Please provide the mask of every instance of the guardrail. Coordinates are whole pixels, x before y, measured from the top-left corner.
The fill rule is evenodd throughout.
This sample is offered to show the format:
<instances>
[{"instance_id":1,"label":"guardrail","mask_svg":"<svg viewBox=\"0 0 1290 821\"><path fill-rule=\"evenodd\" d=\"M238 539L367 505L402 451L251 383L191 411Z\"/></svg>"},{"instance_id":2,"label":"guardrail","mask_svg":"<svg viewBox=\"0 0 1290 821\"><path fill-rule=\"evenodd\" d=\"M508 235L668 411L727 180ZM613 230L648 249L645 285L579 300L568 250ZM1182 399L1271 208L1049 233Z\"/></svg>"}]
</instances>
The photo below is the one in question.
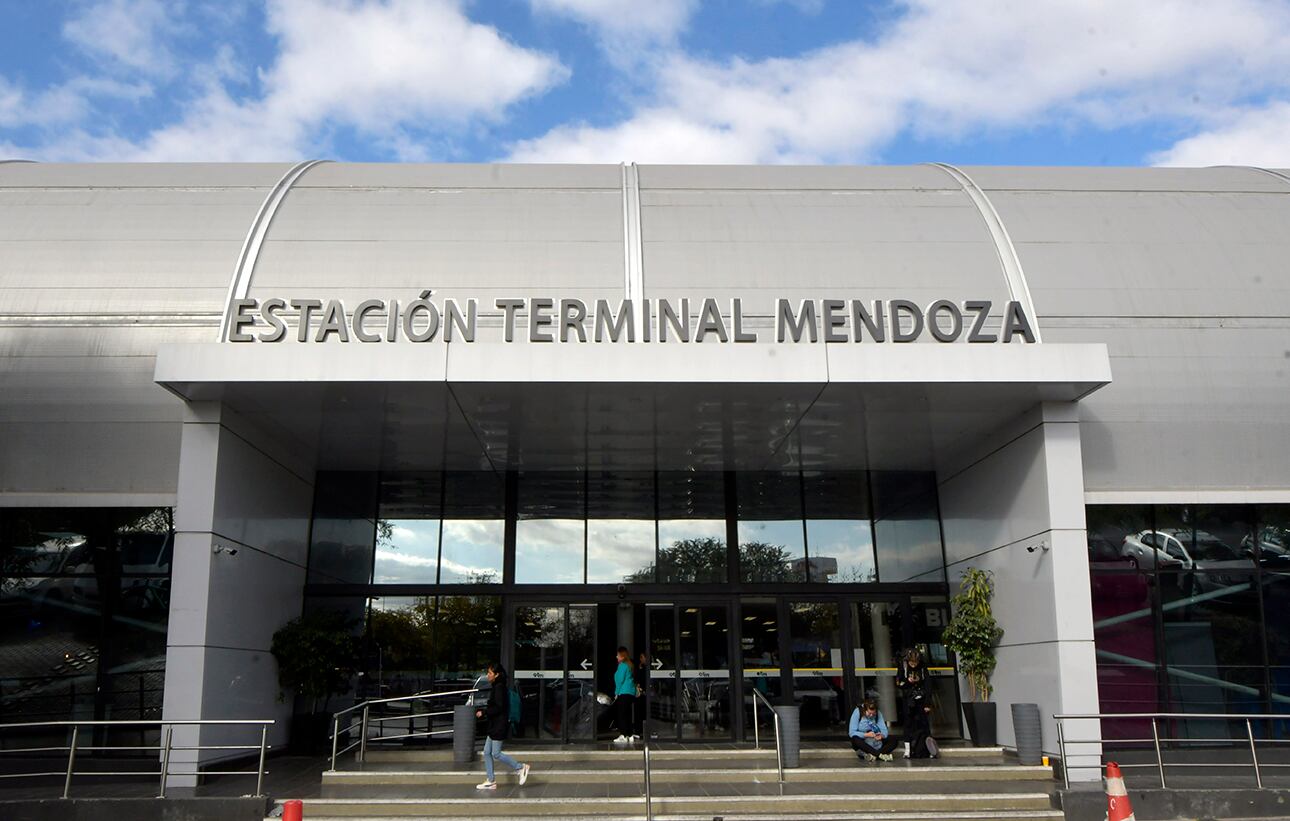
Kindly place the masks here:
<instances>
[{"instance_id":1,"label":"guardrail","mask_svg":"<svg viewBox=\"0 0 1290 821\"><path fill-rule=\"evenodd\" d=\"M643 739L643 766L644 792L646 816L646 821L653 821L651 781L651 771L650 752L648 734Z\"/></svg>"},{"instance_id":2,"label":"guardrail","mask_svg":"<svg viewBox=\"0 0 1290 821\"><path fill-rule=\"evenodd\" d=\"M0 754L67 752L67 764L64 770L0 774L0 778L32 778L60 776L64 778L62 798L69 798L73 776L118 777L138 777L142 775L160 776L159 798L165 798L167 776L200 776L205 775L256 776L256 797L262 796L266 754L269 748L267 737L268 729L275 720L88 720L83 721L56 721L0 724L0 731L70 728L70 740L67 745L0 749ZM258 765L256 770L207 770L177 771L170 769L171 752L176 751L209 751L214 750L252 752L258 750ZM141 771L114 772L110 771L75 771L78 753L92 752L127 751L157 750L161 760L159 772ZM260 726L259 745L209 745L177 746L173 745L173 729L185 726ZM86 746L78 744L82 727L131 728L156 728L162 732L162 743L155 745L144 744L129 746L92 745Z\"/></svg>"},{"instance_id":3,"label":"guardrail","mask_svg":"<svg viewBox=\"0 0 1290 821\"><path fill-rule=\"evenodd\" d=\"M1256 738L1253 727L1255 721L1284 722L1290 719L1290 714L1170 713L1100 713L1096 714L1055 714L1064 786L1070 788L1070 771L1081 769L1102 769L1106 746L1128 745L1135 749L1152 749L1155 763L1119 763L1121 770L1155 768L1161 788L1168 788L1166 768L1202 768L1229 767L1252 768L1257 787L1263 789L1263 769L1290 768L1290 763L1259 761L1258 744L1275 745L1290 743L1290 739ZM1251 757L1250 762L1178 762L1166 762L1162 745L1222 745L1230 749L1233 745L1248 746ZM1244 725L1244 738L1227 736L1222 738L1182 737L1168 734L1170 726L1176 722L1215 721L1234 722ZM1101 722L1114 720L1151 721L1151 738L1101 738ZM1066 723L1074 721L1099 721L1098 739L1067 739ZM1075 748L1075 755L1092 755L1078 752L1079 745L1096 745L1099 752L1098 764L1070 764L1070 749ZM1161 735L1162 721L1166 733Z\"/></svg>"},{"instance_id":4,"label":"guardrail","mask_svg":"<svg viewBox=\"0 0 1290 821\"><path fill-rule=\"evenodd\" d=\"M773 717L773 725L775 736L775 746L777 761L778 781L781 786L781 791L784 783L784 778L779 714L767 697L754 687L752 691L754 696L752 703L753 709L753 719L755 748L760 750L760 740L758 710L758 698L765 703L766 708L770 710Z\"/></svg>"},{"instance_id":5,"label":"guardrail","mask_svg":"<svg viewBox=\"0 0 1290 821\"><path fill-rule=\"evenodd\" d=\"M434 730L434 717L453 715L453 710L401 714L386 716L372 716L372 709L395 703L408 703L452 696L470 695L481 691L478 688L440 692L427 692L408 696L369 700L342 710L333 715L332 748L330 770L335 771L337 758L358 747L357 761L364 762L369 739L369 728L375 723L379 732L385 723L400 721L409 722L409 732L395 735L379 734L369 740L379 742L453 734L453 729ZM340 735L351 733L356 727L360 730L358 739L338 749ZM357 719L351 718L342 732L340 725L341 718L361 710L361 714ZM426 731L415 731L415 721L426 718Z\"/></svg>"}]
</instances>

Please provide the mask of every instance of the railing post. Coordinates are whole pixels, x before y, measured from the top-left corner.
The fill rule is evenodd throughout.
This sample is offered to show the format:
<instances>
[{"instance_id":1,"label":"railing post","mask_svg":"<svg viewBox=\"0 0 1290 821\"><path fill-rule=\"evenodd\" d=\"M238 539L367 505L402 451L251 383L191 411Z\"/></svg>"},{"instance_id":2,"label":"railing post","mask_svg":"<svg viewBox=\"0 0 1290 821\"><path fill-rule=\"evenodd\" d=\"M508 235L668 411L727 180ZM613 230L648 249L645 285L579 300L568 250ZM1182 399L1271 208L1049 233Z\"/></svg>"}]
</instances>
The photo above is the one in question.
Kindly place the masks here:
<instances>
[{"instance_id":1,"label":"railing post","mask_svg":"<svg viewBox=\"0 0 1290 821\"><path fill-rule=\"evenodd\" d=\"M643 753L644 757L645 803L647 821L653 821L652 806L651 779L651 770L650 753L648 743L648 739L646 739Z\"/></svg>"},{"instance_id":2,"label":"railing post","mask_svg":"<svg viewBox=\"0 0 1290 821\"><path fill-rule=\"evenodd\" d=\"M1070 790L1069 770L1065 745L1063 725L1062 719L1056 720L1059 749L1061 760L1062 772L1064 788Z\"/></svg>"},{"instance_id":3,"label":"railing post","mask_svg":"<svg viewBox=\"0 0 1290 821\"><path fill-rule=\"evenodd\" d=\"M267 741L268 725L261 725L261 733L257 782L255 796L259 797L263 796L263 782L265 771L265 762L267 750Z\"/></svg>"},{"instance_id":4,"label":"railing post","mask_svg":"<svg viewBox=\"0 0 1290 821\"><path fill-rule=\"evenodd\" d=\"M1158 727L1158 719L1152 716L1152 727L1154 746L1157 758L1158 771L1162 789L1167 789L1165 771L1163 763Z\"/></svg>"},{"instance_id":5,"label":"railing post","mask_svg":"<svg viewBox=\"0 0 1290 821\"><path fill-rule=\"evenodd\" d=\"M358 759L360 763L365 763L366 755L369 720L369 706L365 705L363 709L361 725L361 735Z\"/></svg>"},{"instance_id":6,"label":"railing post","mask_svg":"<svg viewBox=\"0 0 1290 821\"><path fill-rule=\"evenodd\" d=\"M330 771L334 772L336 768L336 764L339 734L338 730L339 724L339 716L334 714L333 721L333 726L332 743Z\"/></svg>"},{"instance_id":7,"label":"railing post","mask_svg":"<svg viewBox=\"0 0 1290 821\"><path fill-rule=\"evenodd\" d=\"M1252 760L1256 779L1256 784L1259 789L1263 788L1255 742L1252 729L1251 721L1247 718L1245 721L1252 756Z\"/></svg>"},{"instance_id":8,"label":"railing post","mask_svg":"<svg viewBox=\"0 0 1290 821\"><path fill-rule=\"evenodd\" d=\"M65 799L69 797L70 785L72 780L78 736L79 726L73 726L71 739L70 743L65 783L62 797Z\"/></svg>"},{"instance_id":9,"label":"railing post","mask_svg":"<svg viewBox=\"0 0 1290 821\"><path fill-rule=\"evenodd\" d=\"M160 790L159 797L164 798L166 794L169 761L171 752L173 736L173 726L166 726L164 729L163 753L160 780Z\"/></svg>"},{"instance_id":10,"label":"railing post","mask_svg":"<svg viewBox=\"0 0 1290 821\"><path fill-rule=\"evenodd\" d=\"M758 703L758 698L754 683L752 700L755 749L760 750L759 726Z\"/></svg>"}]
</instances>

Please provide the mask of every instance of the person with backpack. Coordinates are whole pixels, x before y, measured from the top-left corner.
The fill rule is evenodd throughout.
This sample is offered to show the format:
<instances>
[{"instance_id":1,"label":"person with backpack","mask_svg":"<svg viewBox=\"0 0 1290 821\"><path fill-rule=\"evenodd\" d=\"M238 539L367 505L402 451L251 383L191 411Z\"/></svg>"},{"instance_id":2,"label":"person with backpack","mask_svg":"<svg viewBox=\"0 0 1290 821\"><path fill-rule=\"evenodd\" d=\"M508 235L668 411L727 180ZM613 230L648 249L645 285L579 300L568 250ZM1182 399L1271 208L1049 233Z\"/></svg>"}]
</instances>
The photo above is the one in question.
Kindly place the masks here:
<instances>
[{"instance_id":1,"label":"person with backpack","mask_svg":"<svg viewBox=\"0 0 1290 821\"><path fill-rule=\"evenodd\" d=\"M614 678L614 715L619 734L614 741L616 745L639 739L633 725L633 716L637 693L637 687L629 652L626 647L620 646L617 650L617 667Z\"/></svg>"},{"instance_id":2,"label":"person with backpack","mask_svg":"<svg viewBox=\"0 0 1290 821\"><path fill-rule=\"evenodd\" d=\"M915 648L909 648L903 655L898 669L896 685L903 695L903 719L904 753L906 758L937 758L939 750L930 732L930 716L932 709L930 686L921 653Z\"/></svg>"},{"instance_id":3,"label":"person with backpack","mask_svg":"<svg viewBox=\"0 0 1290 821\"><path fill-rule=\"evenodd\" d=\"M476 717L486 719L486 737L483 750L483 756L487 779L475 788L481 790L494 790L497 786L495 779L494 762L502 763L518 775L520 786L526 784L530 771L530 765L521 763L502 752L503 743L510 735L511 714L510 703L512 697L508 685L508 674L499 662L489 663L486 674L491 686L489 698L484 710L476 710Z\"/></svg>"},{"instance_id":4,"label":"person with backpack","mask_svg":"<svg viewBox=\"0 0 1290 821\"><path fill-rule=\"evenodd\" d=\"M893 761L892 753L899 742L891 736L885 718L879 710L876 700L868 697L852 713L849 724L849 737L854 751L868 761L879 759L883 761Z\"/></svg>"}]
</instances>

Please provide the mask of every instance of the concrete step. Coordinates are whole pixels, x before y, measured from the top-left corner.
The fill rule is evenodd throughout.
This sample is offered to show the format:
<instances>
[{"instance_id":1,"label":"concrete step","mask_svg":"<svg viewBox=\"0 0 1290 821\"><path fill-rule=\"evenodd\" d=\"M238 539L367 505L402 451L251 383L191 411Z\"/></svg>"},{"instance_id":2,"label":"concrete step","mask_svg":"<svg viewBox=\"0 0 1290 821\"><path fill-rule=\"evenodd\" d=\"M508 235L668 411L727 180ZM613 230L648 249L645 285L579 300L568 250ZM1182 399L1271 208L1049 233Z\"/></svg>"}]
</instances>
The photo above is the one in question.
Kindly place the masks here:
<instances>
[{"instance_id":1,"label":"concrete step","mask_svg":"<svg viewBox=\"0 0 1290 821\"><path fill-rule=\"evenodd\" d=\"M938 811L930 813L881 812L826 813L805 815L793 813L777 813L774 821L1064 821L1065 817L1061 810L1045 810ZM712 821L713 815L688 815L660 814L655 812L654 821ZM721 816L726 821L767 821L767 814L736 814L726 813ZM434 821L480 821L480 814L452 816L434 816ZM508 817L508 821L550 821L551 816L516 815ZM407 816L364 816L361 821L407 821ZM612 816L619 821L645 821L645 815L632 815ZM280 821L280 818L270 817L264 821Z\"/></svg>"},{"instance_id":2,"label":"concrete step","mask_svg":"<svg viewBox=\"0 0 1290 821\"><path fill-rule=\"evenodd\" d=\"M915 766L913 762L861 763L853 758L836 766L806 767L784 770L786 783L881 783L894 785L913 782L949 781L954 782L1054 782L1051 768L1002 764L990 766L966 766L947 763L929 766ZM341 797L354 788L407 787L433 788L441 785L479 783L482 769L477 765L467 769L418 770L413 769L324 772L322 783L323 795ZM775 783L778 771L772 766L727 768L719 767L652 767L652 784L669 784L703 782L742 783ZM579 767L554 763L548 767L535 765L532 777L544 784L613 783L643 783L643 771L640 766L630 767L615 762L607 766ZM507 772L498 775L503 780L510 778Z\"/></svg>"},{"instance_id":3,"label":"concrete step","mask_svg":"<svg viewBox=\"0 0 1290 821\"><path fill-rule=\"evenodd\" d=\"M641 761L643 753L639 747L607 747L595 749L560 747L528 747L506 745L505 752L514 757L533 761L582 763L621 760ZM652 747L651 761L713 761L759 758L774 762L775 752L773 748L759 750L750 748L682 748ZM407 763L452 762L452 750L402 749L368 749L367 762L400 762ZM1000 747L941 747L941 760L998 760L1004 758L1004 749ZM853 761L857 758L848 745L841 744L834 746L801 749L802 762L848 760Z\"/></svg>"},{"instance_id":4,"label":"concrete step","mask_svg":"<svg viewBox=\"0 0 1290 821\"><path fill-rule=\"evenodd\" d=\"M1054 818L1050 796L1045 792L983 792L907 794L882 793L839 795L798 794L780 795L701 795L655 796L652 807L656 816L690 815L729 818L741 815L783 818L786 812L805 817L864 814L890 820L896 812L915 818L948 818L953 813L985 813L980 817L1001 818L1004 811L1033 813L1020 818ZM644 814L644 797L544 797L514 796L480 792L474 796L455 798L323 798L303 800L305 818L441 818L446 816L497 817L634 817Z\"/></svg>"}]
</instances>

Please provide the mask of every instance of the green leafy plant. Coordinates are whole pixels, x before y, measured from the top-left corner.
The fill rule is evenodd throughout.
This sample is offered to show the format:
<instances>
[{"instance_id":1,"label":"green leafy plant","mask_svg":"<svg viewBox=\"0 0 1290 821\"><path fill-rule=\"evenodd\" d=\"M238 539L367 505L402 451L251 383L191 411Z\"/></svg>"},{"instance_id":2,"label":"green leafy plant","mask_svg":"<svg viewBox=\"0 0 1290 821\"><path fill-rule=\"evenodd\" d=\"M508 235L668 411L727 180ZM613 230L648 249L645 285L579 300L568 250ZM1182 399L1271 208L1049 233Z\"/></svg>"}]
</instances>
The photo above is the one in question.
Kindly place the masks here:
<instances>
[{"instance_id":1,"label":"green leafy plant","mask_svg":"<svg viewBox=\"0 0 1290 821\"><path fill-rule=\"evenodd\" d=\"M290 621L274 633L270 650L278 664L279 683L284 691L293 691L312 702L312 712L317 714L319 700L323 700L323 709L331 696L346 693L350 688L350 681L357 667L360 651L360 639L353 632L358 622L337 611L320 610Z\"/></svg>"},{"instance_id":2,"label":"green leafy plant","mask_svg":"<svg viewBox=\"0 0 1290 821\"><path fill-rule=\"evenodd\" d=\"M942 643L956 654L959 672L967 679L974 700L988 701L992 691L990 679L998 663L994 651L1004 633L993 617L991 603L994 592L992 574L983 570L968 568L960 583L960 591L952 600L954 614L942 636Z\"/></svg>"}]
</instances>

